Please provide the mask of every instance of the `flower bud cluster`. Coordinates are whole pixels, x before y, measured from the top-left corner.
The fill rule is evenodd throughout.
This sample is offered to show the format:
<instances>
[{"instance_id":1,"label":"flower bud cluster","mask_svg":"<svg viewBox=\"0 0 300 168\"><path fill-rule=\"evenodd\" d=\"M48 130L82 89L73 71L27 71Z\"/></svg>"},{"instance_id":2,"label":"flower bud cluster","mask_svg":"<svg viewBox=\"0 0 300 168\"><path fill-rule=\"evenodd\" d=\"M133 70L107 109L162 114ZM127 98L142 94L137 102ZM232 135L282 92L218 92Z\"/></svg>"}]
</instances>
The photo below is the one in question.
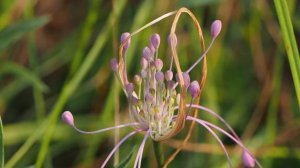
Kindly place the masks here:
<instances>
[{"instance_id":1,"label":"flower bud cluster","mask_svg":"<svg viewBox=\"0 0 300 168\"><path fill-rule=\"evenodd\" d=\"M149 44L142 51L142 55L140 59L140 65L141 69L138 74L134 75L134 82L125 82L123 91L125 91L129 101L130 111L131 117L134 121L138 121L143 127L143 129L150 129L151 134L149 135L154 139L159 139L169 133L175 125L174 119L176 114L174 114L175 108L179 106L180 100L180 95L176 89L179 83L180 83L178 74L176 74L176 80L173 79L173 73L171 68L163 72L164 63L158 56L158 52L160 44L160 36L156 33L149 38ZM182 74L185 89L189 91L192 98L196 98L200 93L200 88L197 81L190 82L190 77L188 73L184 72ZM130 34L124 32L121 37L121 43L124 43L123 50L127 50L130 44ZM111 62L111 67L114 72L118 72L118 63L116 59L112 59ZM168 44L171 45L171 39L176 46L177 43L177 37L173 35L173 38L168 37Z\"/></svg>"},{"instance_id":2,"label":"flower bud cluster","mask_svg":"<svg viewBox=\"0 0 300 168\"><path fill-rule=\"evenodd\" d=\"M135 120L146 122L148 126L151 131L151 135L153 139L158 139L163 136L167 134L171 130L174 125L173 121L174 117L175 106L177 106L176 101L177 93L175 89L175 81L172 80L173 76L172 71L168 70L165 72L162 71L164 65L162 60L158 58L158 51L160 43L160 36L157 34L153 34L150 38L149 45L144 48L140 60L141 65L141 69L138 75L141 77L141 83L136 84L136 93L131 96L138 100L138 103L131 103L130 110Z\"/></svg>"}]
</instances>

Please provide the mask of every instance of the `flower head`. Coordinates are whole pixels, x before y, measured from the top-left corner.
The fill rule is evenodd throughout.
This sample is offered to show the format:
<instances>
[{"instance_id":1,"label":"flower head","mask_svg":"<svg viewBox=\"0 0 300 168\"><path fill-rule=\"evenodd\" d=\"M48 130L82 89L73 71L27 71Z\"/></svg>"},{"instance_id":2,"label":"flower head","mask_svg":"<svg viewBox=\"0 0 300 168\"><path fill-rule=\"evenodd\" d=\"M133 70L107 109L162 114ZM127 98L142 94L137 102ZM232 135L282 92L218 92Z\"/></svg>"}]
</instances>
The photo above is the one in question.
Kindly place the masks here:
<instances>
[{"instance_id":1,"label":"flower head","mask_svg":"<svg viewBox=\"0 0 300 168\"><path fill-rule=\"evenodd\" d=\"M176 135L184 126L185 121L193 121L205 127L219 142L231 166L231 161L226 149L216 133L215 130L219 131L237 143L243 150L243 160L245 164L250 167L255 164L255 160L240 140L237 135L225 120L212 110L197 104L198 98L200 97L203 84L199 85L199 82L195 80L190 83L191 79L189 74L201 61L206 55L215 39L221 31L221 21L218 20L212 23L211 34L213 39L206 50L204 48L202 53L191 67L184 71L181 70L176 51L177 41L176 33L171 32L167 40L172 52L170 66L166 67L163 62L159 57L160 36L157 32L149 38L149 44L142 50L140 60L141 69L132 78L128 77L126 65L126 51L129 49L131 37L135 34L123 33L121 36L121 45L118 60L114 58L110 63L113 71L119 80L127 98L129 106L129 112L132 123L124 124L91 132L82 131L75 126L72 114L68 111L64 112L62 117L65 122L81 133L91 134L129 126L133 126L135 130L124 137L114 148L102 165L104 168L108 161L121 144L127 140L131 136L139 132L145 132L144 138L138 151L134 167L141 167L141 160L144 146L147 139L149 137L156 141L164 140ZM191 111L191 109L197 110L201 110L219 119L226 126L230 133L219 127L207 121L199 119L185 111ZM193 16L186 8L182 8L176 13L186 12ZM186 101L189 96L191 102L186 105ZM173 80L173 73L176 73L176 80ZM176 14L171 12L167 15ZM181 15L175 15L178 17Z\"/></svg>"}]
</instances>

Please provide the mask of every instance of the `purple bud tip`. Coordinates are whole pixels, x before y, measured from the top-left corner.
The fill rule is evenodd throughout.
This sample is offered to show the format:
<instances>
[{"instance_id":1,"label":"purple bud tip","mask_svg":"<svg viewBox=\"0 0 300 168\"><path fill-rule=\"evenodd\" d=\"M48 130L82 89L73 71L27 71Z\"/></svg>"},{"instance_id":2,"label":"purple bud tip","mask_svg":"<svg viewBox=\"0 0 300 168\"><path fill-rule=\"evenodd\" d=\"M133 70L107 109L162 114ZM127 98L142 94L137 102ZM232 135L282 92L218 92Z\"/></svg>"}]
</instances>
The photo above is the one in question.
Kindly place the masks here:
<instances>
[{"instance_id":1,"label":"purple bud tip","mask_svg":"<svg viewBox=\"0 0 300 168\"><path fill-rule=\"evenodd\" d=\"M194 99L195 98L198 96L199 96L200 92L200 87L198 81L193 81L190 85L188 89L192 98Z\"/></svg>"},{"instance_id":2,"label":"purple bud tip","mask_svg":"<svg viewBox=\"0 0 300 168\"><path fill-rule=\"evenodd\" d=\"M145 47L143 50L143 56L146 60L150 61L148 60L151 60L152 56L153 55L151 49L150 51L149 47Z\"/></svg>"},{"instance_id":3,"label":"purple bud tip","mask_svg":"<svg viewBox=\"0 0 300 168\"><path fill-rule=\"evenodd\" d=\"M182 74L184 82L185 87L188 88L190 84L190 77L188 73L184 72ZM176 78L177 82L179 82L179 77L177 73Z\"/></svg>"},{"instance_id":4,"label":"purple bud tip","mask_svg":"<svg viewBox=\"0 0 300 168\"><path fill-rule=\"evenodd\" d=\"M155 66L158 71L160 71L162 69L163 65L163 61L160 59L156 59L155 62Z\"/></svg>"},{"instance_id":5,"label":"purple bud tip","mask_svg":"<svg viewBox=\"0 0 300 168\"><path fill-rule=\"evenodd\" d=\"M129 37L128 41L127 38L131 35L129 34L131 33L126 32L122 33L122 34L120 39L121 43L125 42L127 40L127 42L123 45L125 46L123 46L125 51L127 50L130 44L131 40Z\"/></svg>"},{"instance_id":6,"label":"purple bud tip","mask_svg":"<svg viewBox=\"0 0 300 168\"><path fill-rule=\"evenodd\" d=\"M211 28L211 36L214 38L216 38L219 34L221 30L222 24L223 23L219 20L216 20L212 23Z\"/></svg>"},{"instance_id":7,"label":"purple bud tip","mask_svg":"<svg viewBox=\"0 0 300 168\"><path fill-rule=\"evenodd\" d=\"M243 163L245 167L251 168L255 167L255 160L251 155L250 153L245 150L243 150L242 157Z\"/></svg>"},{"instance_id":8,"label":"purple bud tip","mask_svg":"<svg viewBox=\"0 0 300 168\"><path fill-rule=\"evenodd\" d=\"M72 113L70 111L66 111L64 112L63 112L62 116L61 116L63 121L67 124L73 127L74 125L74 121Z\"/></svg>"},{"instance_id":9,"label":"purple bud tip","mask_svg":"<svg viewBox=\"0 0 300 168\"><path fill-rule=\"evenodd\" d=\"M154 34L150 37L150 42L153 46L155 49L159 49L158 48L160 44L160 38L159 34L156 33Z\"/></svg>"},{"instance_id":10,"label":"purple bud tip","mask_svg":"<svg viewBox=\"0 0 300 168\"><path fill-rule=\"evenodd\" d=\"M116 58L112 58L114 59L111 59L110 64L111 69L115 72L118 70L118 62Z\"/></svg>"},{"instance_id":11,"label":"purple bud tip","mask_svg":"<svg viewBox=\"0 0 300 168\"><path fill-rule=\"evenodd\" d=\"M165 72L165 77L167 81L168 81L172 80L173 76L173 72L170 70L169 70Z\"/></svg>"},{"instance_id":12,"label":"purple bud tip","mask_svg":"<svg viewBox=\"0 0 300 168\"><path fill-rule=\"evenodd\" d=\"M134 85L132 83L128 83L125 87L125 89L128 94L132 94L134 90Z\"/></svg>"},{"instance_id":13,"label":"purple bud tip","mask_svg":"<svg viewBox=\"0 0 300 168\"><path fill-rule=\"evenodd\" d=\"M177 37L174 33L174 35L169 35L167 40L170 47L171 45L171 41L175 42L174 43L174 46L178 45L177 44Z\"/></svg>"},{"instance_id":14,"label":"purple bud tip","mask_svg":"<svg viewBox=\"0 0 300 168\"><path fill-rule=\"evenodd\" d=\"M159 71L155 73L155 79L158 81L162 82L164 78L164 74L160 71Z\"/></svg>"}]
</instances>

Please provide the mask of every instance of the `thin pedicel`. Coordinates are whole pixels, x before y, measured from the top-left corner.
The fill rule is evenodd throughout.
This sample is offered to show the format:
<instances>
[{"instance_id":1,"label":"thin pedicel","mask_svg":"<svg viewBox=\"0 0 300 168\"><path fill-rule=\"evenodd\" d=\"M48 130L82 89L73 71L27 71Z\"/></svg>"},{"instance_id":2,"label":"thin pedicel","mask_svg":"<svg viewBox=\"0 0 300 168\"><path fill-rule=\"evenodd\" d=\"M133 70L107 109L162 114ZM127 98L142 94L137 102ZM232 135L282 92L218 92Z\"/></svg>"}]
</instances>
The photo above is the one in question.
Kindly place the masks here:
<instances>
[{"instance_id":1,"label":"thin pedicel","mask_svg":"<svg viewBox=\"0 0 300 168\"><path fill-rule=\"evenodd\" d=\"M186 121L190 121L195 122L207 129L216 139L222 148L229 163L229 167L233 167L231 160L225 146L215 132L216 131L224 134L242 148L242 161L246 167L253 167L256 165L262 167L241 141L235 132L225 120L211 109L198 105L199 100L206 76L204 75L203 79L200 84L195 80L191 82L189 74L202 60L206 61L205 57L221 30L222 24L220 20L213 21L211 28L211 41L207 49L204 48L203 52L194 63L186 71L182 72L179 63L176 48L178 42L175 32L176 24L181 13L188 13L192 18L198 30L199 36L203 43L201 44L204 46L202 31L200 26L192 13L187 8L182 8L177 11L168 13L158 18L131 34L127 32L121 35L121 42L118 59L115 58L110 61L111 68L117 78L120 82L129 104L129 116L133 122L119 125L90 132L80 130L76 126L71 112L65 111L62 115L63 121L72 127L77 131L84 134L94 134L115 129L127 127L132 127L136 129L128 134L122 139L116 145L102 164L101 168L105 167L112 156L121 145L130 137L143 131L144 137L138 150L136 158L134 163L134 167L141 167L143 152L146 141L149 137L156 141L160 141L168 139L179 133L184 127ZM158 53L161 40L159 34L155 33L149 39L149 45L144 48L142 52L142 56L140 62L141 69L139 73L134 76L132 81L127 77L126 54L130 46L132 36L136 35L137 33L161 20L175 14L175 18L167 41L172 53L171 57L170 66L164 72L164 63L159 57ZM212 115L221 121L229 131L229 132L207 121L197 118L191 110L201 110ZM173 65L176 69L175 81L173 77ZM188 94L190 98L190 102L186 104ZM206 72L206 63L204 69Z\"/></svg>"}]
</instances>

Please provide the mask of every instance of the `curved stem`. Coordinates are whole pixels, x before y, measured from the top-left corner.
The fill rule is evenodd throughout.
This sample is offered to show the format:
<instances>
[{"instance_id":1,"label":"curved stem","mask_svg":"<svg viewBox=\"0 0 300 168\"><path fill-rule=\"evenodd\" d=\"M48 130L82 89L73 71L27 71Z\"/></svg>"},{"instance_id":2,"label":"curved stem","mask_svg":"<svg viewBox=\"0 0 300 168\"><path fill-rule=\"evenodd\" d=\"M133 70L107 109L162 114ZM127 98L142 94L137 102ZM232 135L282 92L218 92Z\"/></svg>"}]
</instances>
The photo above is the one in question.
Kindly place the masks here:
<instances>
[{"instance_id":1,"label":"curved stem","mask_svg":"<svg viewBox=\"0 0 300 168\"><path fill-rule=\"evenodd\" d=\"M186 107L190 107L191 105L191 107L196 108L200 110L202 110L218 118L229 130L234 136L237 140L241 141L239 137L231 126L218 114L212 110L206 107L194 104L190 105L192 104L186 104ZM175 109L177 109L180 107L176 106Z\"/></svg>"},{"instance_id":2,"label":"curved stem","mask_svg":"<svg viewBox=\"0 0 300 168\"><path fill-rule=\"evenodd\" d=\"M187 73L189 73L196 65L200 63L201 60L205 57L212 45L215 40L215 38L213 38L207 49L205 51L197 60L186 72Z\"/></svg>"},{"instance_id":3,"label":"curved stem","mask_svg":"<svg viewBox=\"0 0 300 168\"><path fill-rule=\"evenodd\" d=\"M199 123L199 124L202 123L203 123L219 131L224 134L229 138L239 145L240 147L246 151L254 158L251 154L249 150L243 145L241 141L237 139L227 132L221 128L215 125L204 120L199 119L194 117L188 116L190 121L192 117L193 119L193 120ZM256 162L259 167L261 167L261 166L257 160L255 159Z\"/></svg>"},{"instance_id":4,"label":"curved stem","mask_svg":"<svg viewBox=\"0 0 300 168\"><path fill-rule=\"evenodd\" d=\"M153 146L156 159L157 163L158 168L159 167L162 167L164 160L164 156L161 148L159 142L153 140Z\"/></svg>"},{"instance_id":5,"label":"curved stem","mask_svg":"<svg viewBox=\"0 0 300 168\"><path fill-rule=\"evenodd\" d=\"M135 131L134 131L128 134L117 144L115 146L108 156L103 163L102 162L101 168L104 168L109 160L116 151L120 146L122 144L130 137L139 132L143 130L137 130Z\"/></svg>"},{"instance_id":6,"label":"curved stem","mask_svg":"<svg viewBox=\"0 0 300 168\"><path fill-rule=\"evenodd\" d=\"M150 132L150 131L149 129L144 137L143 141L142 142L138 151L134 165L134 168L136 168L137 164L138 166L138 168L142 167L141 166L141 162L144 148L145 144L146 141L149 136Z\"/></svg>"},{"instance_id":7,"label":"curved stem","mask_svg":"<svg viewBox=\"0 0 300 168\"><path fill-rule=\"evenodd\" d=\"M81 130L74 125L73 128L78 132L84 134L95 134L100 133L111 130L130 126L134 126L141 125L137 122L133 123L131 123L119 125L112 127L110 127L94 131L85 131Z\"/></svg>"},{"instance_id":8,"label":"curved stem","mask_svg":"<svg viewBox=\"0 0 300 168\"><path fill-rule=\"evenodd\" d=\"M192 107L203 110L203 111L207 112L212 115L218 118L231 132L235 137L237 139L240 141L240 138L239 137L231 126L218 114L212 110L206 107L194 104L192 104Z\"/></svg>"},{"instance_id":9,"label":"curved stem","mask_svg":"<svg viewBox=\"0 0 300 168\"><path fill-rule=\"evenodd\" d=\"M219 143L223 150L227 158L229 165L230 168L234 167L233 166L228 153L224 145L220 139L214 131L206 124L197 120L196 119L196 118L189 116L187 116L187 120L191 120L194 121L203 126L214 136Z\"/></svg>"}]
</instances>

